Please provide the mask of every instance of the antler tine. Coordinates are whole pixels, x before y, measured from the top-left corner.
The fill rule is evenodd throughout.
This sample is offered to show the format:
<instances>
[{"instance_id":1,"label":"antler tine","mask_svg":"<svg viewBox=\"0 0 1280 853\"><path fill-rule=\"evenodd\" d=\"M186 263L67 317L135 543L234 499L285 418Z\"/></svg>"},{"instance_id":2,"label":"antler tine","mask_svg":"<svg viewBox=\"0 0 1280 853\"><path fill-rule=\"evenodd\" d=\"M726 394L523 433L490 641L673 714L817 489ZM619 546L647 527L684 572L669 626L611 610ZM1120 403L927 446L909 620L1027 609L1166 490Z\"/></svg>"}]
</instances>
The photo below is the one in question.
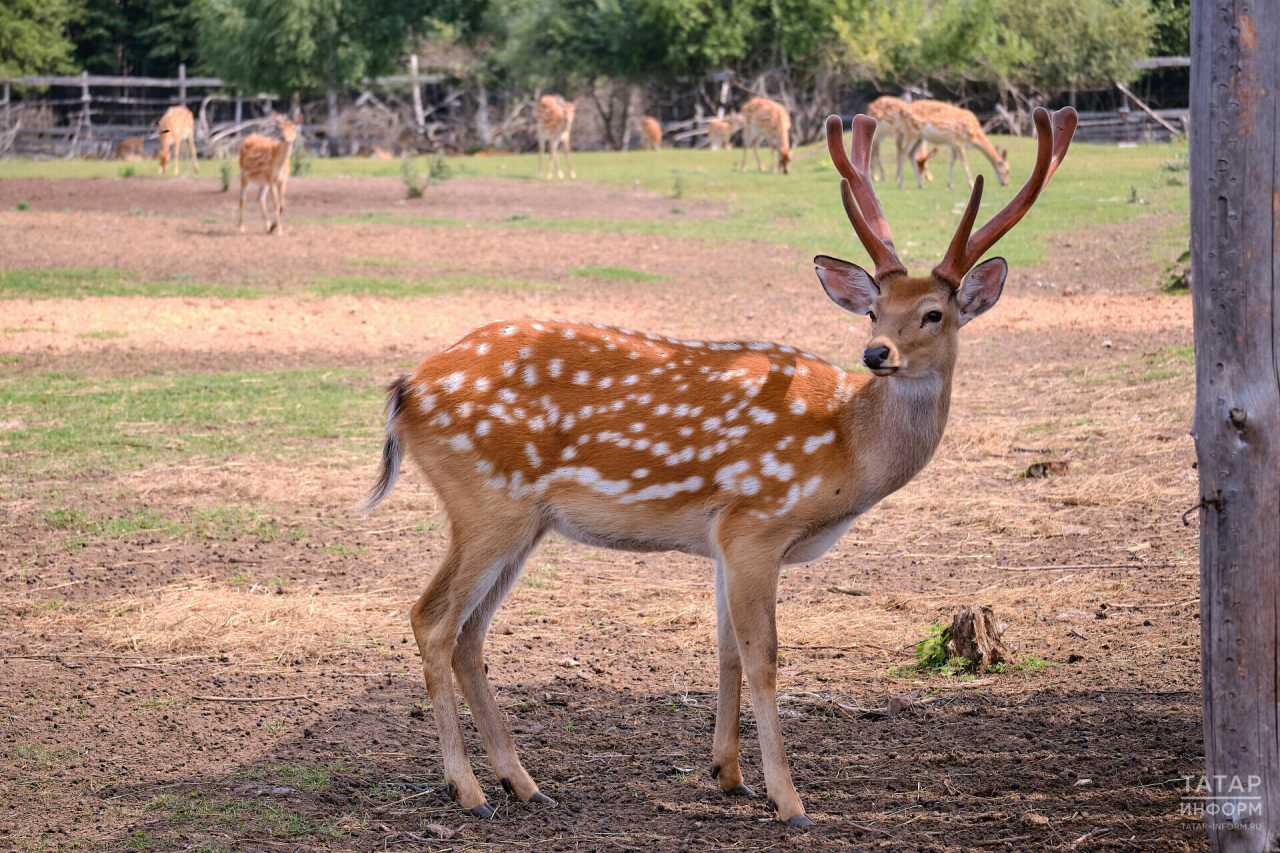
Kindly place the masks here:
<instances>
[{"instance_id":1,"label":"antler tine","mask_svg":"<svg viewBox=\"0 0 1280 853\"><path fill-rule=\"evenodd\" d=\"M863 115L856 116L853 125L852 162L843 145L842 122L838 116L832 115L826 121L828 147L835 167L842 176L841 189L842 200L851 223L876 267L875 277L879 279L887 275L905 272L905 268L897 257L890 231L867 174L870 152L870 143L876 127L875 120Z\"/></svg>"},{"instance_id":2,"label":"antler tine","mask_svg":"<svg viewBox=\"0 0 1280 853\"><path fill-rule=\"evenodd\" d=\"M1073 136L1078 118L1074 109L1067 107L1054 113L1052 119L1046 110L1037 107L1034 116L1038 138L1038 148L1036 164L1026 183L1006 206L963 244L959 243L959 230L944 259L934 270L935 274L957 286L972 266L1027 213L1045 187L1065 155ZM968 221L971 210L976 215L975 199L980 193L976 185L975 190L965 217ZM961 230L967 228L962 220Z\"/></svg>"},{"instance_id":3,"label":"antler tine","mask_svg":"<svg viewBox=\"0 0 1280 853\"><path fill-rule=\"evenodd\" d=\"M979 209L984 183L983 175L979 174L975 179L971 197L956 231L942 261L934 269L934 273L958 288L964 275L972 264L965 264L970 235Z\"/></svg>"}]
</instances>

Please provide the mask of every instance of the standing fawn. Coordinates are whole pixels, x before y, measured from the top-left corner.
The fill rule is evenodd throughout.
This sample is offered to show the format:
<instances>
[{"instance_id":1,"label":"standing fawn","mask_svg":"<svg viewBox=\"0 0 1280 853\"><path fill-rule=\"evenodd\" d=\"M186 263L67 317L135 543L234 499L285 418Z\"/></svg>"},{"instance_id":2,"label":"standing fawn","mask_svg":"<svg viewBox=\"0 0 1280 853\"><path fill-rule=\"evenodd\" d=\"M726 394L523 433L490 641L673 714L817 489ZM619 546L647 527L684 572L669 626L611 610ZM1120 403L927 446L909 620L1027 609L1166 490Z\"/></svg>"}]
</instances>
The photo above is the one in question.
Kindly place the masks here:
<instances>
[{"instance_id":1,"label":"standing fawn","mask_svg":"<svg viewBox=\"0 0 1280 853\"><path fill-rule=\"evenodd\" d=\"M861 358L872 373L851 373L791 346L765 342L701 342L559 320L495 322L479 328L390 385L386 412L386 439L377 483L363 505L368 512L393 490L405 452L419 464L443 503L451 526L448 553L409 613L439 734L445 780L462 806L481 818L493 815L468 760L453 687L455 677L495 774L506 791L523 801L550 802L522 766L486 675L482 646L492 617L540 539L551 530L589 545L635 551L677 550L714 561L719 675L711 774L726 794L750 795L739 762L741 681L745 671L761 746L765 787L779 819L793 826L811 825L791 780L776 703L777 663L776 590L782 565L814 561L839 539L856 517L911 480L932 458L946 425L961 326L990 309L1000 296L1008 267L1001 257L974 264L1030 209L1066 153L1077 119L1069 107L1052 115L1036 110L1039 150L1035 169L1020 193L984 227L970 236L981 199L981 177L945 256L928 276L911 277L900 261L867 171L875 121L861 115L854 120L852 156L844 149L840 118L827 118L828 149L841 176L840 194L853 228L875 263L875 273L825 255L815 258L817 276L830 298L847 311L871 317L872 337Z\"/></svg>"},{"instance_id":2,"label":"standing fawn","mask_svg":"<svg viewBox=\"0 0 1280 853\"><path fill-rule=\"evenodd\" d=\"M967 161L966 146L974 146L991 161L1000 185L1008 185L1009 168L1006 150L995 148L984 133L978 120L971 111L938 101L924 100L909 104L909 132L916 141L912 152L918 186L923 188L918 158L914 159L919 147L931 144L950 146L951 158L947 187L952 188L955 160L960 157L971 189L975 184Z\"/></svg>"},{"instance_id":3,"label":"standing fawn","mask_svg":"<svg viewBox=\"0 0 1280 853\"><path fill-rule=\"evenodd\" d=\"M771 148L771 171L776 174L778 167L775 163L773 153L777 152L777 161L784 174L789 174L791 151L789 143L790 117L783 105L766 98L758 97L748 101L742 108L744 153L741 169L745 172L748 147L754 150L759 170L764 171L758 149L761 142Z\"/></svg>"},{"instance_id":4,"label":"standing fawn","mask_svg":"<svg viewBox=\"0 0 1280 853\"><path fill-rule=\"evenodd\" d=\"M188 143L193 169L198 174L199 170L194 138L194 117L191 111L184 106L175 106L168 109L162 116L158 124L160 174L165 174L170 160L170 146L173 146L173 158L175 165L175 174L180 173L180 164L183 140Z\"/></svg>"},{"instance_id":5,"label":"standing fawn","mask_svg":"<svg viewBox=\"0 0 1280 853\"><path fill-rule=\"evenodd\" d=\"M903 188L903 157L906 152L914 148L914 139L908 137L913 131L910 116L911 104L901 99L890 96L881 96L867 106L866 114L877 121L877 129L871 152L872 180L885 180L885 173L881 158L881 141L891 133L895 141L897 169L896 176L899 189ZM927 145L921 146L916 155L917 168L928 181L933 179L927 168L927 161L937 154L939 149L935 147L929 151ZM875 169L879 169L880 178L875 177Z\"/></svg>"},{"instance_id":6,"label":"standing fawn","mask_svg":"<svg viewBox=\"0 0 1280 853\"><path fill-rule=\"evenodd\" d=\"M649 150L660 151L662 148L662 141L663 133L661 125L656 118L649 116L645 116L641 124L641 141L643 150Z\"/></svg>"},{"instance_id":7,"label":"standing fawn","mask_svg":"<svg viewBox=\"0 0 1280 853\"><path fill-rule=\"evenodd\" d=\"M538 148L538 174L542 176L542 161L544 146L549 150L549 162L545 178L551 181L553 168L562 181L565 176L559 165L556 148L563 143L565 161L568 166L570 179L577 179L570 158L570 132L578 101L568 102L561 95L546 95L540 99L535 109L536 133Z\"/></svg>"},{"instance_id":8,"label":"standing fawn","mask_svg":"<svg viewBox=\"0 0 1280 853\"><path fill-rule=\"evenodd\" d=\"M240 174L239 231L244 232L243 213L245 199L251 187L260 187L259 198L267 234L274 231L279 235L283 235L282 216L285 205L285 190L290 168L290 159L297 132L296 124L277 113L272 114L281 137L278 141L256 134L251 134L242 142L239 153ZM267 202L268 193L274 198L275 216L274 223L268 213ZM301 121L301 113L296 118Z\"/></svg>"},{"instance_id":9,"label":"standing fawn","mask_svg":"<svg viewBox=\"0 0 1280 853\"><path fill-rule=\"evenodd\" d=\"M731 137L742 127L743 121L741 114L734 113L719 119L712 119L707 122L707 134L711 150L726 149L732 150Z\"/></svg>"}]
</instances>

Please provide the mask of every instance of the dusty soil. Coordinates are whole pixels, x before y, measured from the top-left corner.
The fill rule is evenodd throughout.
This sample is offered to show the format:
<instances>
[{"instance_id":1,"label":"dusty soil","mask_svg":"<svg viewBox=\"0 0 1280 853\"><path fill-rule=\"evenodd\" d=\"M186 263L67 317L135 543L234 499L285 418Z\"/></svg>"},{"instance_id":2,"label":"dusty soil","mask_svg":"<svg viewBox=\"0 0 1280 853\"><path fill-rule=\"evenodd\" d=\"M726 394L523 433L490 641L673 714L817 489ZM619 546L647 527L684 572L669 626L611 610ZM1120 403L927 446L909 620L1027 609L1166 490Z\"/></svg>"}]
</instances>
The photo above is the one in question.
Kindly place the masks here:
<instances>
[{"instance_id":1,"label":"dusty soil","mask_svg":"<svg viewBox=\"0 0 1280 853\"><path fill-rule=\"evenodd\" d=\"M1201 774L1196 534L1180 517L1195 502L1189 365L1175 353L1191 344L1190 302L1133 286L1159 272L1124 247L1156 222L1055 241L1052 261L1016 272L999 307L964 330L950 426L936 458L917 480L864 516L824 559L787 571L780 588L781 704L793 775L817 827L802 833L771 823L764 800L725 799L708 776L715 705L714 599L708 564L679 555L621 555L553 539L540 547L490 635L488 670L526 765L557 807L507 802L464 715L474 764L498 817L479 823L443 796L434 726L405 614L444 549L448 527L421 476L409 471L384 507L367 519L353 509L371 479L377 455L316 449L308 458L179 459L145 469L6 485L0 543L0 832L18 848L306 850L580 849L1205 850L1203 830L1179 811L1184 776ZM463 293L416 300L267 297L251 300L112 298L0 302L5 327L37 329L0 336L0 382L54 369L91 377L187 370L267 369L301 364L363 370L376 385L489 316L565 315L687 336L777 338L852 365L867 332L822 297L801 251L756 243L715 248L653 237L298 223L284 240L245 240L176 207L168 218L127 216L100 199L103 212L0 214L1 269L106 267L278 284L304 264L308 274L342 274L346 257L376 255L424 264L447 263L557 283L559 290ZM1023 666L977 679L905 669L927 626L967 603L992 604ZM75 540L45 514L64 505L109 519L151 509L184 520L231 505L271 521L214 535L103 534ZM669 281L632 283L563 276L571 266L607 263L673 275ZM1074 262L1107 251L1128 264L1127 284L1090 279ZM751 711L743 721L746 781L763 788ZM342 213L362 211L386 181L355 181ZM903 693L931 699L891 718L864 713ZM1068 475L1039 480L1020 476L1031 462L1067 460ZM199 187L185 181L129 181L125 187ZM76 336L104 328L128 334L112 341Z\"/></svg>"}]
</instances>

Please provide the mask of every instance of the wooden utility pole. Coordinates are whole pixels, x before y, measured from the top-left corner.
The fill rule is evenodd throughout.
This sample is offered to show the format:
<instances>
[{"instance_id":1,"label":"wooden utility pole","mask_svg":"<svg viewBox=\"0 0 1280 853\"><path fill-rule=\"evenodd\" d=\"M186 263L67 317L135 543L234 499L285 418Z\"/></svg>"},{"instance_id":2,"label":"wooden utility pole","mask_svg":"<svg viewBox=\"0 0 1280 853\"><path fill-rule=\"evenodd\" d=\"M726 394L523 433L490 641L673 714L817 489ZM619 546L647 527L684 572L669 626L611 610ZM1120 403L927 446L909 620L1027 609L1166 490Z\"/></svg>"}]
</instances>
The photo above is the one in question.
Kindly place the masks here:
<instances>
[{"instance_id":1,"label":"wooden utility pole","mask_svg":"<svg viewBox=\"0 0 1280 853\"><path fill-rule=\"evenodd\" d=\"M1191 3L1191 235L1197 395L1194 427L1200 482L1202 684L1206 772L1188 799L1199 799L1213 851L1274 851L1280 832L1280 433L1280 203L1280 124L1280 0L1220 0Z\"/></svg>"}]
</instances>

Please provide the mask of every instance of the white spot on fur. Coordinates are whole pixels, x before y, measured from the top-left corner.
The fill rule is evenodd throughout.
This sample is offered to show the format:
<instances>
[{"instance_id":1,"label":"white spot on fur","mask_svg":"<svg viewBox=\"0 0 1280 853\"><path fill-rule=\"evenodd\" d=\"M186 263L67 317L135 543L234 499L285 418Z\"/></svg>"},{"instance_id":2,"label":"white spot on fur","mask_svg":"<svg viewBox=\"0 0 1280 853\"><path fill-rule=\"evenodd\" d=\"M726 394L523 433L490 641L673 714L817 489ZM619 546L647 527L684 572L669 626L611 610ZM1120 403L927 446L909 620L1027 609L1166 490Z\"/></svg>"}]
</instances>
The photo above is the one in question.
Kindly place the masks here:
<instances>
[{"instance_id":1,"label":"white spot on fur","mask_svg":"<svg viewBox=\"0 0 1280 853\"><path fill-rule=\"evenodd\" d=\"M498 395L499 399L508 404L513 404L518 399L518 395L509 389L503 389L499 390Z\"/></svg>"},{"instance_id":2,"label":"white spot on fur","mask_svg":"<svg viewBox=\"0 0 1280 853\"><path fill-rule=\"evenodd\" d=\"M645 468L641 468L633 471L631 475L633 479L641 479L648 476L650 470Z\"/></svg>"},{"instance_id":3,"label":"white spot on fur","mask_svg":"<svg viewBox=\"0 0 1280 853\"><path fill-rule=\"evenodd\" d=\"M753 406L747 412L748 416L757 424L768 424L776 421L776 415L771 411Z\"/></svg>"},{"instance_id":4,"label":"white spot on fur","mask_svg":"<svg viewBox=\"0 0 1280 853\"><path fill-rule=\"evenodd\" d=\"M533 468L541 468L542 460L535 446L531 443L526 443L524 450L526 455L529 459L530 463Z\"/></svg>"},{"instance_id":5,"label":"white spot on fur","mask_svg":"<svg viewBox=\"0 0 1280 853\"><path fill-rule=\"evenodd\" d=\"M514 325L509 325L504 327L500 330L500 334L507 336L514 334L517 330Z\"/></svg>"},{"instance_id":6,"label":"white spot on fur","mask_svg":"<svg viewBox=\"0 0 1280 853\"><path fill-rule=\"evenodd\" d=\"M611 387L614 381L613 377L606 376L599 381L598 386L603 389Z\"/></svg>"},{"instance_id":7,"label":"white spot on fur","mask_svg":"<svg viewBox=\"0 0 1280 853\"><path fill-rule=\"evenodd\" d=\"M482 356L486 355L490 351L491 345L487 341L476 346L476 354Z\"/></svg>"},{"instance_id":8,"label":"white spot on fur","mask_svg":"<svg viewBox=\"0 0 1280 853\"><path fill-rule=\"evenodd\" d=\"M795 415L801 415L805 413L807 406L804 399L798 397L793 399L789 405L790 412Z\"/></svg>"},{"instance_id":9,"label":"white spot on fur","mask_svg":"<svg viewBox=\"0 0 1280 853\"><path fill-rule=\"evenodd\" d=\"M805 440L803 447L806 454L811 454L815 452L822 446L834 442L835 436L834 431L830 430L818 436L811 436Z\"/></svg>"},{"instance_id":10,"label":"white spot on fur","mask_svg":"<svg viewBox=\"0 0 1280 853\"><path fill-rule=\"evenodd\" d=\"M751 476L743 478L739 486L739 490L745 495L751 496L759 492L761 487L761 482L757 477Z\"/></svg>"},{"instance_id":11,"label":"white spot on fur","mask_svg":"<svg viewBox=\"0 0 1280 853\"><path fill-rule=\"evenodd\" d=\"M687 477L684 481L649 486L637 492L623 496L619 502L626 504L655 499L668 499L681 492L692 492L701 489L705 483L701 476L696 476Z\"/></svg>"},{"instance_id":12,"label":"white spot on fur","mask_svg":"<svg viewBox=\"0 0 1280 853\"><path fill-rule=\"evenodd\" d=\"M483 393L487 392L491 386L491 382L488 377L480 377L474 382L472 387L476 392Z\"/></svg>"},{"instance_id":13,"label":"white spot on fur","mask_svg":"<svg viewBox=\"0 0 1280 853\"><path fill-rule=\"evenodd\" d=\"M419 403L419 408L424 414L428 414L434 410L438 399L438 396L433 393L422 398Z\"/></svg>"},{"instance_id":14,"label":"white spot on fur","mask_svg":"<svg viewBox=\"0 0 1280 853\"><path fill-rule=\"evenodd\" d=\"M563 370L563 359L556 358L558 359L552 359L548 364L548 373L553 378L558 378L561 374Z\"/></svg>"},{"instance_id":15,"label":"white spot on fur","mask_svg":"<svg viewBox=\"0 0 1280 853\"><path fill-rule=\"evenodd\" d=\"M484 436L489 434L491 429L491 421L487 420L482 420L476 424L475 430L476 436Z\"/></svg>"},{"instance_id":16,"label":"white spot on fur","mask_svg":"<svg viewBox=\"0 0 1280 853\"><path fill-rule=\"evenodd\" d=\"M516 367L516 362L511 360L508 360L501 362L501 369L504 377L510 377L515 373Z\"/></svg>"},{"instance_id":17,"label":"white spot on fur","mask_svg":"<svg viewBox=\"0 0 1280 853\"><path fill-rule=\"evenodd\" d=\"M789 481L794 475L794 466L789 463L780 463L777 459L772 451L764 454L761 458L761 472L766 476L772 477L783 482Z\"/></svg>"},{"instance_id":18,"label":"white spot on fur","mask_svg":"<svg viewBox=\"0 0 1280 853\"><path fill-rule=\"evenodd\" d=\"M584 370L581 370L574 373L573 380L574 384L581 385L589 384L590 376L588 372Z\"/></svg>"},{"instance_id":19,"label":"white spot on fur","mask_svg":"<svg viewBox=\"0 0 1280 853\"><path fill-rule=\"evenodd\" d=\"M456 410L460 418L464 419L469 417L473 408L473 403L469 401L465 401L458 406Z\"/></svg>"},{"instance_id":20,"label":"white spot on fur","mask_svg":"<svg viewBox=\"0 0 1280 853\"><path fill-rule=\"evenodd\" d=\"M561 454L561 459L567 461L574 459L578 452L574 446L570 445L563 450Z\"/></svg>"},{"instance_id":21,"label":"white spot on fur","mask_svg":"<svg viewBox=\"0 0 1280 853\"><path fill-rule=\"evenodd\" d=\"M449 442L450 446L456 451L465 451L472 450L474 446L469 436L463 432L452 437Z\"/></svg>"},{"instance_id":22,"label":"white spot on fur","mask_svg":"<svg viewBox=\"0 0 1280 853\"><path fill-rule=\"evenodd\" d=\"M524 366L522 373L522 378L525 384L529 386L534 386L537 382L537 371L535 366L531 364Z\"/></svg>"},{"instance_id":23,"label":"white spot on fur","mask_svg":"<svg viewBox=\"0 0 1280 853\"><path fill-rule=\"evenodd\" d=\"M455 371L444 378L441 383L444 390L448 393L452 393L457 391L461 388L465 378L465 373L461 371Z\"/></svg>"}]
</instances>

